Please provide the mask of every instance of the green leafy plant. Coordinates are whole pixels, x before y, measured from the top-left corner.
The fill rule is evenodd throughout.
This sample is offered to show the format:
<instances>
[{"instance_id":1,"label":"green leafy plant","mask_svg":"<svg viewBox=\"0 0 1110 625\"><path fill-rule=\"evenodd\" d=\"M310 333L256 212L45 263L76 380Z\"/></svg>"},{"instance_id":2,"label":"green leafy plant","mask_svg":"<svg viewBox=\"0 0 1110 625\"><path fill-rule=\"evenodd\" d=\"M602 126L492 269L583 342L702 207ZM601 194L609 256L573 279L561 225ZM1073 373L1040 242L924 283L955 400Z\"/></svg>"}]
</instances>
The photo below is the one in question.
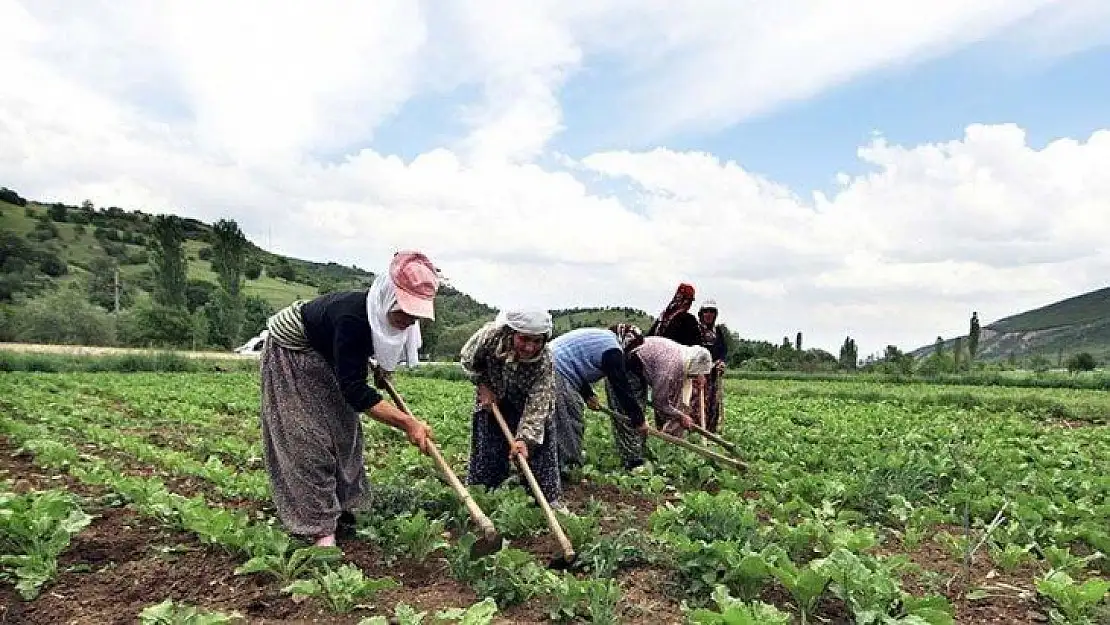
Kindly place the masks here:
<instances>
[{"instance_id":1,"label":"green leafy plant","mask_svg":"<svg viewBox=\"0 0 1110 625\"><path fill-rule=\"evenodd\" d=\"M436 619L444 621L454 621L461 625L489 625L498 611L497 603L491 598L487 598L467 608L451 608L439 611L435 615Z\"/></svg>"},{"instance_id":2,"label":"green leafy plant","mask_svg":"<svg viewBox=\"0 0 1110 625\"><path fill-rule=\"evenodd\" d=\"M599 625L610 625L618 623L617 605L621 596L619 584L613 579L592 579L580 580L568 574L552 578L549 591L553 599L548 615L553 621L568 622L581 618L588 618L589 622Z\"/></svg>"},{"instance_id":3,"label":"green leafy plant","mask_svg":"<svg viewBox=\"0 0 1110 625\"><path fill-rule=\"evenodd\" d=\"M783 613L773 606L760 602L746 603L730 596L726 587L719 584L713 591L712 597L717 609L700 608L688 612L686 621L692 625L790 625L790 614Z\"/></svg>"},{"instance_id":4,"label":"green leafy plant","mask_svg":"<svg viewBox=\"0 0 1110 625\"><path fill-rule=\"evenodd\" d=\"M235 569L234 574L239 575L262 573L271 576L282 582L288 583L305 575L316 569L341 560L342 556L341 550L336 547L327 547L310 546L297 549L291 552L266 554L254 557Z\"/></svg>"},{"instance_id":5,"label":"green leafy plant","mask_svg":"<svg viewBox=\"0 0 1110 625\"><path fill-rule=\"evenodd\" d=\"M360 600L372 598L378 591L397 587L401 584L390 578L375 579L366 577L361 569L352 564L344 564L337 569L314 573L313 579L295 581L283 588L283 592L291 593L296 597L315 597L321 599L333 611L339 613L349 613Z\"/></svg>"},{"instance_id":6,"label":"green leafy plant","mask_svg":"<svg viewBox=\"0 0 1110 625\"><path fill-rule=\"evenodd\" d=\"M42 587L57 574L57 556L69 545L71 537L90 524L92 517L81 510L75 497L65 491L50 490L24 494L0 493L0 555L0 576L13 581L18 592L26 601L37 597Z\"/></svg>"},{"instance_id":7,"label":"green leafy plant","mask_svg":"<svg viewBox=\"0 0 1110 625\"><path fill-rule=\"evenodd\" d=\"M238 622L245 622L244 616L235 611L228 613L217 611L205 611L189 604L175 602L169 598L160 603L144 608L139 616L140 625L225 625Z\"/></svg>"},{"instance_id":8,"label":"green leafy plant","mask_svg":"<svg viewBox=\"0 0 1110 625\"><path fill-rule=\"evenodd\" d=\"M1036 588L1039 593L1051 600L1055 607L1050 612L1050 620L1054 623L1065 623L1069 625L1089 625L1093 623L1091 616L1099 604L1105 599L1110 588L1110 581L1095 578L1087 580L1081 584L1076 583L1068 574L1062 571L1050 571L1045 577L1036 581Z\"/></svg>"},{"instance_id":9,"label":"green leafy plant","mask_svg":"<svg viewBox=\"0 0 1110 625\"><path fill-rule=\"evenodd\" d=\"M418 562L423 562L433 553L447 547L448 544L444 538L445 524L442 520L430 520L423 511L419 511L414 514L406 513L392 520L388 525L388 532L391 538L393 552L406 554Z\"/></svg>"}]
</instances>

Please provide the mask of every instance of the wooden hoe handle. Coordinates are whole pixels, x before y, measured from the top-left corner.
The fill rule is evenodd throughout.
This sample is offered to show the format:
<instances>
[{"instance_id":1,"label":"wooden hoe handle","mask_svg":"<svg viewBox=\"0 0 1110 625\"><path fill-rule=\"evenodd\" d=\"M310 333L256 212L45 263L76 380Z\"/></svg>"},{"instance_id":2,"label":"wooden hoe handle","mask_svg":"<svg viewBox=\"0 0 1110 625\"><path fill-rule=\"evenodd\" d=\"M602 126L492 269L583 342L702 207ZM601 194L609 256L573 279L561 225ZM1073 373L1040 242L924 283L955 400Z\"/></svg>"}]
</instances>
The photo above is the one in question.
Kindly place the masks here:
<instances>
[{"instance_id":1,"label":"wooden hoe handle","mask_svg":"<svg viewBox=\"0 0 1110 625\"><path fill-rule=\"evenodd\" d=\"M430 454L440 470L446 477L458 497L462 499L468 510L469 514L487 538L498 536L496 530L492 522L476 503L473 498L446 461L433 441L429 439L427 443ZM386 389L394 402L403 412L412 416L411 412L402 398L395 389L389 380L384 380Z\"/></svg>"},{"instance_id":2,"label":"wooden hoe handle","mask_svg":"<svg viewBox=\"0 0 1110 625\"><path fill-rule=\"evenodd\" d=\"M555 535L563 550L565 559L569 561L574 559L575 553L573 547L563 531L548 502L536 480L528 464L527 460L518 454L514 456L521 471L524 475L541 507L551 530ZM490 407L491 412L502 430L511 448L514 437L495 402Z\"/></svg>"}]
</instances>

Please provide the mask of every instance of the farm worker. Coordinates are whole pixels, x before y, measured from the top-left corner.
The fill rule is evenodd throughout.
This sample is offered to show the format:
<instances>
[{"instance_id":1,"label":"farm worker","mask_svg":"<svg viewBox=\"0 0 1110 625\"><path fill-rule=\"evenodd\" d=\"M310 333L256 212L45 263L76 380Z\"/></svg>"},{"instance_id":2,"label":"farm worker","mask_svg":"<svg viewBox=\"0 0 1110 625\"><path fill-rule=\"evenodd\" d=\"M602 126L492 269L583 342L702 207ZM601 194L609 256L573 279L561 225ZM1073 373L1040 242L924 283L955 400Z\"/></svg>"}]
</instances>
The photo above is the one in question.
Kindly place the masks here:
<instances>
[{"instance_id":1,"label":"farm worker","mask_svg":"<svg viewBox=\"0 0 1110 625\"><path fill-rule=\"evenodd\" d=\"M718 310L715 300L707 300L700 306L698 316L702 334L701 345L708 350L713 360L713 371L706 377L703 394L695 390L695 394L701 396L696 400L705 406L706 428L712 432L717 432L723 403L723 377L727 352L727 345L723 328L717 324Z\"/></svg>"},{"instance_id":2,"label":"farm worker","mask_svg":"<svg viewBox=\"0 0 1110 625\"><path fill-rule=\"evenodd\" d=\"M496 488L509 476L511 459L519 455L527 461L547 501L555 509L566 510L559 501L561 486L558 462L557 436L553 419L555 404L555 373L548 343L552 329L552 316L546 311L513 310L501 312L494 321L487 323L471 336L461 350L461 363L469 379L476 385L476 402L472 422L471 449L467 484ZM511 447L489 408L495 403L514 436Z\"/></svg>"},{"instance_id":3,"label":"farm worker","mask_svg":"<svg viewBox=\"0 0 1110 625\"><path fill-rule=\"evenodd\" d=\"M312 538L317 546L334 546L337 529L347 533L353 530L354 512L363 502L369 488L365 470L360 412L405 432L409 441L425 452L432 433L427 425L385 401L367 382L369 358L373 357L384 371L393 371L402 359L413 365L420 340L418 319L434 319L433 301L439 281L432 263L422 253L406 251L395 254L386 272L379 273L368 290L330 293L309 301L297 301L268 319L269 334L261 358L263 452L278 517L291 534Z\"/></svg>"},{"instance_id":4,"label":"farm worker","mask_svg":"<svg viewBox=\"0 0 1110 625\"><path fill-rule=\"evenodd\" d=\"M626 469L630 470L644 463L637 429L646 432L643 410L630 383L627 368L627 348L638 346L643 340L642 334L636 326L629 324L621 324L608 328L584 328L573 330L554 339L550 346L557 375L555 419L559 442L560 469L565 475L568 470L584 463L584 456L582 446L585 428L584 406L600 411L601 404L591 385L605 378L607 385L609 403L615 403L617 412L629 417L631 422L623 419L611 419L614 441Z\"/></svg>"},{"instance_id":5,"label":"farm worker","mask_svg":"<svg viewBox=\"0 0 1110 625\"><path fill-rule=\"evenodd\" d=\"M643 376L651 390L651 400L657 426L669 433L674 433L681 428L690 429L695 422L690 416L690 404L695 383L700 383L701 377L712 371L712 360L709 351L700 346L684 346L663 337L647 337L641 346L631 350L634 363L629 367L634 371L642 368Z\"/></svg>"},{"instance_id":6,"label":"farm worker","mask_svg":"<svg viewBox=\"0 0 1110 625\"><path fill-rule=\"evenodd\" d=\"M647 335L668 338L682 345L693 346L701 344L701 330L697 319L689 311L694 301L695 292L693 286L683 282L678 288L671 301L650 328Z\"/></svg>"}]
</instances>

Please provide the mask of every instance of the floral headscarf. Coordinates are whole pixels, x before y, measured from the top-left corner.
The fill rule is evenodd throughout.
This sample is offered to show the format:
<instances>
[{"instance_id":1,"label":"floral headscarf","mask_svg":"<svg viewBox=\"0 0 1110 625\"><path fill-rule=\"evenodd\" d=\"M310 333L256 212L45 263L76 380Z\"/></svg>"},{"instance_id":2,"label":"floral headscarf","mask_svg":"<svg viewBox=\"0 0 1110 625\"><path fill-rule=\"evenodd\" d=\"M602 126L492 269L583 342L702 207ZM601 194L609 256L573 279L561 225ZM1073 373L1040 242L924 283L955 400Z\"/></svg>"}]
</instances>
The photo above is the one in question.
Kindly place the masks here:
<instances>
[{"instance_id":1,"label":"floral headscarf","mask_svg":"<svg viewBox=\"0 0 1110 625\"><path fill-rule=\"evenodd\" d=\"M681 313L688 312L693 303L695 295L694 287L686 283L681 283L672 299L653 326L649 334L660 336L664 335L667 327L674 318Z\"/></svg>"},{"instance_id":2,"label":"floral headscarf","mask_svg":"<svg viewBox=\"0 0 1110 625\"><path fill-rule=\"evenodd\" d=\"M642 344L643 340L643 334L639 327L633 324L625 323L619 323L608 328L616 335L621 347L626 353Z\"/></svg>"}]
</instances>

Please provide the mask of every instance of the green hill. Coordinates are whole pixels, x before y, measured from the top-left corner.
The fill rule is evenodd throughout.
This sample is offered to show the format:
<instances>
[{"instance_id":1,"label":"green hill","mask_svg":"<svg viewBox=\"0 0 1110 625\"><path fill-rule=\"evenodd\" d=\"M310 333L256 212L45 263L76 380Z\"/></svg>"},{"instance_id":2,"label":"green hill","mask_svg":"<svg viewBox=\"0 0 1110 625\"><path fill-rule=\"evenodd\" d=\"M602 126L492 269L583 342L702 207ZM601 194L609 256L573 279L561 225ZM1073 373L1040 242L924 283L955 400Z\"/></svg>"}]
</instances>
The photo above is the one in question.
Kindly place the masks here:
<instances>
[{"instance_id":1,"label":"green hill","mask_svg":"<svg viewBox=\"0 0 1110 625\"><path fill-rule=\"evenodd\" d=\"M122 297L121 305L125 313L134 303L148 299L154 285L150 243L153 214L112 208L96 208L87 203L81 207L27 201L8 189L0 189L0 301L10 308L43 299L66 285L74 287L104 309L113 309L114 283L103 278L104 266L118 267ZM258 332L265 316L297 299L306 299L328 291L369 286L374 274L355 266L314 262L275 254L249 242L246 264L254 264L259 271L243 282L243 295L255 303L240 341ZM425 328L425 344L431 357L454 360L466 339L483 323L493 318L496 310L445 283L436 299L437 322ZM184 219L189 303L190 312L210 300L219 283L209 258L212 226L193 219ZM624 308L583 308L553 311L557 334L579 327L603 327L620 322L636 322L646 329L653 319L642 311ZM0 327L0 339L11 340L19 338Z\"/></svg>"},{"instance_id":2,"label":"green hill","mask_svg":"<svg viewBox=\"0 0 1110 625\"><path fill-rule=\"evenodd\" d=\"M1004 318L982 327L978 358L983 360L1022 359L1035 356L1046 358L1051 362L1061 362L1069 356L1081 352L1089 352L1101 361L1110 360L1110 286ZM932 354L934 347L930 345L914 350L913 355L920 358ZM945 348L951 350L954 339L945 341Z\"/></svg>"},{"instance_id":3,"label":"green hill","mask_svg":"<svg viewBox=\"0 0 1110 625\"><path fill-rule=\"evenodd\" d=\"M1001 319L987 326L991 330L1002 333L1027 332L1063 327L1073 327L1107 322L1110 318L1110 286L1019 314Z\"/></svg>"}]
</instances>

